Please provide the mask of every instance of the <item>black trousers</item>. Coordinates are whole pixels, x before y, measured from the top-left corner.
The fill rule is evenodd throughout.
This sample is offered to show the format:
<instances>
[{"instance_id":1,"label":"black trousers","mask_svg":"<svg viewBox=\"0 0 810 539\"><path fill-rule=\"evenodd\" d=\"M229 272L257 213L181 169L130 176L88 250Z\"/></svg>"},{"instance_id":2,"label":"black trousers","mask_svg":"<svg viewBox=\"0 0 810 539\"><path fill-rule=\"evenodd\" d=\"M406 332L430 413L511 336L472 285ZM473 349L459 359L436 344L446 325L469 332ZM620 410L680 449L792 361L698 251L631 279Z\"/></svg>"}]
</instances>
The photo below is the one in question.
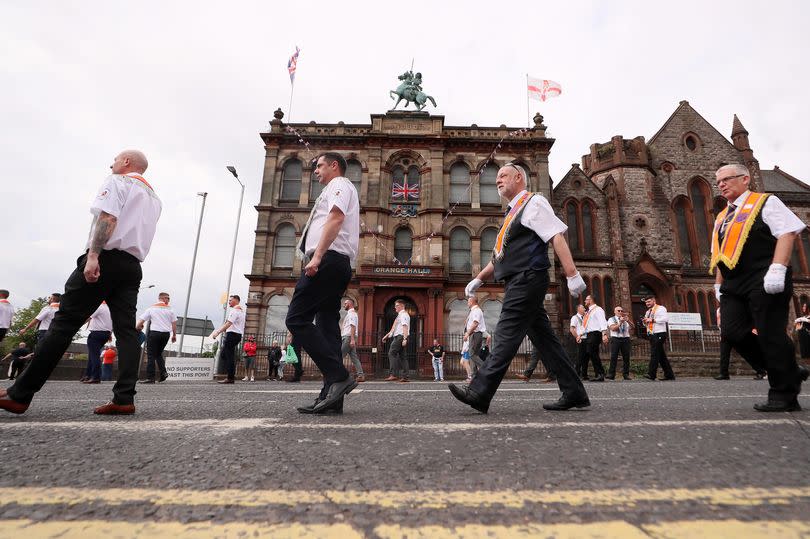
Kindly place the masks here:
<instances>
[{"instance_id":1,"label":"black trousers","mask_svg":"<svg viewBox=\"0 0 810 539\"><path fill-rule=\"evenodd\" d=\"M147 345L147 379L154 381L156 376L156 365L161 377L164 378L168 376L163 355L166 346L170 338L171 332L166 332L156 331L150 330L147 336L146 347Z\"/></svg>"},{"instance_id":2,"label":"black trousers","mask_svg":"<svg viewBox=\"0 0 810 539\"><path fill-rule=\"evenodd\" d=\"M85 373L88 378L92 380L101 380L101 351L105 343L110 339L111 331L91 331L87 337L88 359L87 368Z\"/></svg>"},{"instance_id":3,"label":"black trousers","mask_svg":"<svg viewBox=\"0 0 810 539\"><path fill-rule=\"evenodd\" d=\"M303 374L301 347L293 340L291 344L299 360L298 362L293 364L294 373L292 378L295 380L300 380Z\"/></svg>"},{"instance_id":4,"label":"black trousers","mask_svg":"<svg viewBox=\"0 0 810 539\"><path fill-rule=\"evenodd\" d=\"M586 342L586 352L594 369L594 373L597 377L605 375L605 371L599 355L599 350L602 340L602 333L599 331L593 331L586 334L583 338ZM587 376L587 363L585 366L585 373Z\"/></svg>"},{"instance_id":5,"label":"black trousers","mask_svg":"<svg viewBox=\"0 0 810 539\"><path fill-rule=\"evenodd\" d=\"M674 373L666 355L664 344L667 338L667 333L662 332L649 335L650 349L651 356L648 368L648 376L656 379L659 363L663 371L665 379L675 379Z\"/></svg>"},{"instance_id":6,"label":"black trousers","mask_svg":"<svg viewBox=\"0 0 810 539\"><path fill-rule=\"evenodd\" d=\"M475 331L469 338L469 351L471 364L476 372L483 364L483 360L480 356L483 343L483 333L479 331Z\"/></svg>"},{"instance_id":7,"label":"black trousers","mask_svg":"<svg viewBox=\"0 0 810 539\"><path fill-rule=\"evenodd\" d=\"M588 380L588 356L585 336L583 335L577 345L576 369L579 376L583 379Z\"/></svg>"},{"instance_id":8,"label":"black trousers","mask_svg":"<svg viewBox=\"0 0 810 539\"><path fill-rule=\"evenodd\" d=\"M135 320L138 290L142 276L140 262L133 256L125 252L116 250L105 250L99 255L100 277L96 283L86 283L83 273L87 255L78 258L76 267L67 280L58 311L46 334L36 345L34 358L8 391L9 396L17 402L29 403L46 382L71 342L74 335L105 299L109 307L117 342L119 365L118 379L113 389L113 402L124 405L133 404L139 364L139 352L138 333L135 328Z\"/></svg>"},{"instance_id":9,"label":"black trousers","mask_svg":"<svg viewBox=\"0 0 810 539\"><path fill-rule=\"evenodd\" d=\"M788 320L788 309L793 291L790 268L786 277L785 290L779 294L767 294L761 284L740 292L723 288L721 299L721 329L723 337L738 351L745 351L745 359L756 369L759 365L764 366L768 374L769 390L769 400L784 402L792 402L797 398L801 384L800 372L796 361L794 344L786 332ZM750 331L752 327L757 329L757 336Z\"/></svg>"},{"instance_id":10,"label":"black trousers","mask_svg":"<svg viewBox=\"0 0 810 539\"><path fill-rule=\"evenodd\" d=\"M292 297L286 319L286 325L297 343L302 345L324 376L325 387L344 380L349 376L348 370L344 367L340 353L341 343L339 322L340 302L351 277L350 257L329 249L323 257L317 273L311 277L302 272Z\"/></svg>"},{"instance_id":11,"label":"black trousers","mask_svg":"<svg viewBox=\"0 0 810 539\"><path fill-rule=\"evenodd\" d=\"M0 328L0 342L2 342L7 334L8 328Z\"/></svg>"},{"instance_id":12,"label":"black trousers","mask_svg":"<svg viewBox=\"0 0 810 539\"><path fill-rule=\"evenodd\" d=\"M11 367L9 377L9 379L14 379L18 375L24 371L26 364L28 360L22 359L14 359L11 363Z\"/></svg>"},{"instance_id":13,"label":"black trousers","mask_svg":"<svg viewBox=\"0 0 810 539\"><path fill-rule=\"evenodd\" d=\"M548 286L549 280L547 271L526 270L513 276L506 282L503 306L495 331L497 338L487 359L470 384L470 388L486 400L491 400L498 388L525 336L528 335L533 345L543 353L543 358L550 371L557 375L558 384L564 395L573 399L579 399L586 396L586 391L575 370L569 363L559 339L553 330L547 313L543 306L543 302Z\"/></svg>"},{"instance_id":14,"label":"black trousers","mask_svg":"<svg viewBox=\"0 0 810 539\"><path fill-rule=\"evenodd\" d=\"M243 335L235 332L226 332L223 342L223 346L221 356L227 377L227 379L233 381L235 378L236 363L235 358L235 348L240 342ZM165 366L162 367L165 371Z\"/></svg>"},{"instance_id":15,"label":"black trousers","mask_svg":"<svg viewBox=\"0 0 810 539\"><path fill-rule=\"evenodd\" d=\"M389 362L389 374L401 378L408 378L409 366L406 359L403 345L404 335L398 335L393 337L389 346L388 354Z\"/></svg>"},{"instance_id":16,"label":"black trousers","mask_svg":"<svg viewBox=\"0 0 810 539\"><path fill-rule=\"evenodd\" d=\"M550 379L552 380L556 379L556 373L552 372L550 366L546 364L542 357L539 353L537 349L533 347L530 357L530 360L526 368L523 373L526 377L531 377L536 369L539 363L542 363ZM568 359L566 355L566 360Z\"/></svg>"},{"instance_id":17,"label":"black trousers","mask_svg":"<svg viewBox=\"0 0 810 539\"><path fill-rule=\"evenodd\" d=\"M622 358L622 369L623 377L629 377L630 367L631 341L629 337L610 337L610 364L608 374L609 377L615 377L619 353L621 352Z\"/></svg>"}]
</instances>

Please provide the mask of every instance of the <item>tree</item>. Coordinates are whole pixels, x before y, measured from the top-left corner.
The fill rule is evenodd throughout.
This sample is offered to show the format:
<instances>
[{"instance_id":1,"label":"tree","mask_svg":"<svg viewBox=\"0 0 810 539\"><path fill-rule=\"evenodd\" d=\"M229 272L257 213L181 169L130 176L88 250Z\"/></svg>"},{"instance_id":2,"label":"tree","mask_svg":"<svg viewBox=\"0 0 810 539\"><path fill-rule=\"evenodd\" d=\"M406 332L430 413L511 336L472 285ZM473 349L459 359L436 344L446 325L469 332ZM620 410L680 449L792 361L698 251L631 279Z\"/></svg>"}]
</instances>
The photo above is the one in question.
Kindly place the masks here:
<instances>
[{"instance_id":1,"label":"tree","mask_svg":"<svg viewBox=\"0 0 810 539\"><path fill-rule=\"evenodd\" d=\"M19 342L24 341L29 349L32 349L36 343L36 332L30 329L26 334L20 335L20 330L26 326L40 311L47 303L47 298L43 297L39 297L31 301L28 307L17 310L5 339L0 344L0 357L4 357L8 353L14 348L18 346Z\"/></svg>"}]
</instances>

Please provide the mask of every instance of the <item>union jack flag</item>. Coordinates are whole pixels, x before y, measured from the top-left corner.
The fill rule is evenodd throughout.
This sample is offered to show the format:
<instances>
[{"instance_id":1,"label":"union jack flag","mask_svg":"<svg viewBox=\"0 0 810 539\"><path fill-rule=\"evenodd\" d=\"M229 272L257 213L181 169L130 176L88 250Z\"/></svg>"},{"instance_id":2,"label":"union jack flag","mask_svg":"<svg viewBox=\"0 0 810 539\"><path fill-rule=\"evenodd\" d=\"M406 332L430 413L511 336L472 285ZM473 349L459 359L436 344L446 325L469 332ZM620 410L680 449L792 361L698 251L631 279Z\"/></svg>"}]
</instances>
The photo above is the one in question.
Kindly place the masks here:
<instances>
[{"instance_id":1,"label":"union jack flag","mask_svg":"<svg viewBox=\"0 0 810 539\"><path fill-rule=\"evenodd\" d=\"M392 198L396 199L401 198L406 201L410 199L417 200L419 199L419 185L409 185L407 178L404 178L402 184L396 183L392 183Z\"/></svg>"},{"instance_id":2,"label":"union jack flag","mask_svg":"<svg viewBox=\"0 0 810 539\"><path fill-rule=\"evenodd\" d=\"M291 82L291 85L294 81L294 79L297 65L297 61L299 54L300 49L296 46L296 50L294 54L290 58L288 62L288 70Z\"/></svg>"}]
</instances>

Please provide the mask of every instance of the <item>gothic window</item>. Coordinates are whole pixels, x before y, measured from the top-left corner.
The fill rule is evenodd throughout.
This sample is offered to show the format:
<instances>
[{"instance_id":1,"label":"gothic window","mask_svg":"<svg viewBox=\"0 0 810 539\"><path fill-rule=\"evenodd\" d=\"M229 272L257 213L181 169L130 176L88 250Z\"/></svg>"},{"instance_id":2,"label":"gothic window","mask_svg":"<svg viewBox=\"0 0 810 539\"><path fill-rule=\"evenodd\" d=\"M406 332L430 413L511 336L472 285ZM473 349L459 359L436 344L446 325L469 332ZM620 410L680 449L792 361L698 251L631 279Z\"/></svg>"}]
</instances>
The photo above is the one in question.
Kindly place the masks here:
<instances>
[{"instance_id":1,"label":"gothic window","mask_svg":"<svg viewBox=\"0 0 810 539\"><path fill-rule=\"evenodd\" d=\"M401 264L407 264L410 262L412 255L412 247L413 241L411 232L408 228L402 227L396 230L394 244L394 256Z\"/></svg>"},{"instance_id":2,"label":"gothic window","mask_svg":"<svg viewBox=\"0 0 810 539\"><path fill-rule=\"evenodd\" d=\"M414 165L410 166L407 171L400 165L396 165L392 171L392 183L391 200L401 203L418 203L420 196L420 175L418 167Z\"/></svg>"},{"instance_id":3,"label":"gothic window","mask_svg":"<svg viewBox=\"0 0 810 539\"><path fill-rule=\"evenodd\" d=\"M450 272L467 273L471 273L471 243L470 236L466 229L462 228L456 228L451 232L450 239Z\"/></svg>"},{"instance_id":4,"label":"gothic window","mask_svg":"<svg viewBox=\"0 0 810 539\"><path fill-rule=\"evenodd\" d=\"M687 291L687 311L690 313L695 313L699 312L698 310L696 298L694 291Z\"/></svg>"},{"instance_id":5,"label":"gothic window","mask_svg":"<svg viewBox=\"0 0 810 539\"><path fill-rule=\"evenodd\" d=\"M707 300L706 295L702 290L697 293L698 308L701 315L703 325L706 326L710 325L711 318L709 314L709 305Z\"/></svg>"},{"instance_id":6,"label":"gothic window","mask_svg":"<svg viewBox=\"0 0 810 539\"><path fill-rule=\"evenodd\" d=\"M708 267L710 260L710 242L713 219L711 215L711 209L709 205L711 200L711 192L706 182L700 179L696 179L692 181L690 188L690 193L693 210L694 228L699 250L699 256L700 262L703 267Z\"/></svg>"},{"instance_id":7,"label":"gothic window","mask_svg":"<svg viewBox=\"0 0 810 539\"><path fill-rule=\"evenodd\" d=\"M294 226L290 224L282 224L276 229L273 256L272 264L273 268L293 268L294 254L296 246L296 232Z\"/></svg>"},{"instance_id":8,"label":"gothic window","mask_svg":"<svg viewBox=\"0 0 810 539\"><path fill-rule=\"evenodd\" d=\"M351 182L354 186L357 192L359 197L362 181L362 166L358 161L354 160L348 160L347 163L346 176Z\"/></svg>"},{"instance_id":9,"label":"gothic window","mask_svg":"<svg viewBox=\"0 0 810 539\"><path fill-rule=\"evenodd\" d=\"M450 170L450 185L449 200L450 204L463 203L470 203L470 176L469 169L465 163L454 163Z\"/></svg>"},{"instance_id":10,"label":"gothic window","mask_svg":"<svg viewBox=\"0 0 810 539\"><path fill-rule=\"evenodd\" d=\"M568 241L570 248L573 252L579 252L581 251L579 239L579 220L576 202L572 200L566 203L565 212L568 229L567 233L568 237Z\"/></svg>"},{"instance_id":11,"label":"gothic window","mask_svg":"<svg viewBox=\"0 0 810 539\"><path fill-rule=\"evenodd\" d=\"M493 228L487 228L481 232L480 247L480 259L482 269L489 262L492 257L494 247L499 229Z\"/></svg>"},{"instance_id":12,"label":"gothic window","mask_svg":"<svg viewBox=\"0 0 810 539\"><path fill-rule=\"evenodd\" d=\"M675 203L674 210L678 243L682 261L685 264L691 264L692 260L692 251L689 233L689 226L687 220L688 201L682 198Z\"/></svg>"},{"instance_id":13,"label":"gothic window","mask_svg":"<svg viewBox=\"0 0 810 539\"><path fill-rule=\"evenodd\" d=\"M608 314L612 313L615 306L614 303L614 299L613 282L611 277L605 277L603 281L604 295L604 303L603 307Z\"/></svg>"},{"instance_id":14,"label":"gothic window","mask_svg":"<svg viewBox=\"0 0 810 539\"><path fill-rule=\"evenodd\" d=\"M594 220L593 215L593 205L589 202L585 202L582 207L582 223L583 251L595 254L594 235L593 224Z\"/></svg>"},{"instance_id":15,"label":"gothic window","mask_svg":"<svg viewBox=\"0 0 810 539\"><path fill-rule=\"evenodd\" d=\"M480 200L481 204L500 204L500 197L498 194L496 183L497 174L499 169L496 165L490 163L481 169L479 182Z\"/></svg>"},{"instance_id":16,"label":"gothic window","mask_svg":"<svg viewBox=\"0 0 810 539\"><path fill-rule=\"evenodd\" d=\"M285 321L290 302L290 298L284 295L273 295L269 300L265 323L265 334L268 338L267 341L271 343L274 338L282 342L286 339L287 330Z\"/></svg>"},{"instance_id":17,"label":"gothic window","mask_svg":"<svg viewBox=\"0 0 810 539\"><path fill-rule=\"evenodd\" d=\"M591 280L591 287L589 288L590 294L598 305L605 307L602 303L603 296L601 288L601 280L598 276L594 276Z\"/></svg>"},{"instance_id":18,"label":"gothic window","mask_svg":"<svg viewBox=\"0 0 810 539\"><path fill-rule=\"evenodd\" d=\"M301 161L297 159L292 159L285 163L282 174L282 182L280 200L298 202L301 192L302 175L303 169Z\"/></svg>"},{"instance_id":19,"label":"gothic window","mask_svg":"<svg viewBox=\"0 0 810 539\"><path fill-rule=\"evenodd\" d=\"M313 170L310 176L310 191L309 200L311 206L314 202L323 190L323 185L319 181Z\"/></svg>"}]
</instances>

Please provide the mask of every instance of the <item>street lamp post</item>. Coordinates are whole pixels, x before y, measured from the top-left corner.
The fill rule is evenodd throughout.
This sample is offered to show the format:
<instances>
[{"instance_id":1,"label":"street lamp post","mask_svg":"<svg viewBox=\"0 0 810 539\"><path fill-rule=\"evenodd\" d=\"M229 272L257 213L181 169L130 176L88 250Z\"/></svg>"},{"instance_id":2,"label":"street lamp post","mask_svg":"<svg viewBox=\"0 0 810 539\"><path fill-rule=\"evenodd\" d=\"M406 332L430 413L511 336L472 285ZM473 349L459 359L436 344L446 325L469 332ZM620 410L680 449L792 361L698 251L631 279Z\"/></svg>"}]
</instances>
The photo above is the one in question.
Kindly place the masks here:
<instances>
[{"instance_id":1,"label":"street lamp post","mask_svg":"<svg viewBox=\"0 0 810 539\"><path fill-rule=\"evenodd\" d=\"M180 340L178 348L178 356L182 356L183 352L183 345L187 322L190 298L198 248L207 194L207 192L198 192L197 195L203 197L202 205L194 248L190 273L189 278L185 305L181 330Z\"/></svg>"},{"instance_id":2,"label":"street lamp post","mask_svg":"<svg viewBox=\"0 0 810 539\"><path fill-rule=\"evenodd\" d=\"M233 267L234 263L242 206L245 187L239 178L235 167L231 166L226 166L226 168L234 177L241 187L240 197L233 243L230 264L228 274L226 289L226 295L230 295L230 291ZM217 353L217 365L216 372L219 373L220 367L220 359L222 346L224 342L224 335L223 333ZM223 315L222 324L226 323L228 303L226 299L223 309Z\"/></svg>"}]
</instances>

